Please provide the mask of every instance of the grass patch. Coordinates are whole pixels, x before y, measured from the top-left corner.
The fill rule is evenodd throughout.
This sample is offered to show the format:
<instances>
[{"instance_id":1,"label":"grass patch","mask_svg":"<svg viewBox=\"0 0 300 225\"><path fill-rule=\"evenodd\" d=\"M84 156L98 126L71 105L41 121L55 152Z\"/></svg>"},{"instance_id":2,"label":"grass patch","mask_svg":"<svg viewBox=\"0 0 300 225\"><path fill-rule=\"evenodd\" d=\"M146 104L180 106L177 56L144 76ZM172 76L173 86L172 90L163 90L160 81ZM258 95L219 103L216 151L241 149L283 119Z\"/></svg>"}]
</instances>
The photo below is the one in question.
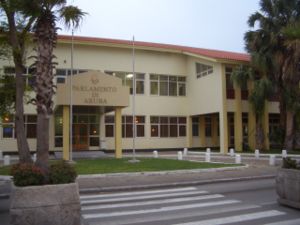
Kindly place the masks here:
<instances>
[{"instance_id":1,"label":"grass patch","mask_svg":"<svg viewBox=\"0 0 300 225\"><path fill-rule=\"evenodd\" d=\"M180 170L197 169L218 168L232 166L239 166L234 164L220 164L200 162L182 161L175 160L171 159L163 159L143 158L139 158L140 162L138 163L132 163L128 162L129 158L117 159L109 158L104 159L86 160L80 160L76 161L75 167L79 175L80 174L97 174L110 173L133 172L138 172L161 171Z\"/></svg>"},{"instance_id":2,"label":"grass patch","mask_svg":"<svg viewBox=\"0 0 300 225\"><path fill-rule=\"evenodd\" d=\"M110 173L133 172L139 172L162 171L178 170L201 169L215 168L230 167L240 166L236 164L207 163L203 162L180 161L172 159L163 159L143 158L139 158L140 162L138 163L132 163L128 162L129 158L118 159L110 158L104 158L102 159L88 159L76 160L75 168L78 174L101 174ZM4 167L0 167L0 175L9 175L10 167L9 165Z\"/></svg>"}]
</instances>

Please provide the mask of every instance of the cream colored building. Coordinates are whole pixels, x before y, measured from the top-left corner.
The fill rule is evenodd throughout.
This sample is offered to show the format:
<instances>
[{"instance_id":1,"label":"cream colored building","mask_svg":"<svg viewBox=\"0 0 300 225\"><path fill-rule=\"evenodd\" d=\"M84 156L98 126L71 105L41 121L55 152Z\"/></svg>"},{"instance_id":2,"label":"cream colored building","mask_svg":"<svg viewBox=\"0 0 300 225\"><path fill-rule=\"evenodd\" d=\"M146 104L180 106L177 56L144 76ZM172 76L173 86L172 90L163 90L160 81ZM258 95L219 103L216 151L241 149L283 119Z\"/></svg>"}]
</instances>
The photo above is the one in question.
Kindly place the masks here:
<instances>
[{"instance_id":1,"label":"cream colored building","mask_svg":"<svg viewBox=\"0 0 300 225\"><path fill-rule=\"evenodd\" d=\"M135 104L136 138L135 145L136 149L166 149L215 147L225 154L230 146L240 151L247 146L254 149L255 125L255 117L247 100L247 95L251 86L242 90L238 87L234 87L230 81L230 75L234 66L241 64L248 64L249 56L245 54L154 43L135 42L135 61L136 89ZM73 150L99 150L132 149L133 123L132 115L133 87L133 46L131 41L83 37L74 37L74 75L71 80L71 44L72 40L70 36L59 36L58 44L55 53L58 64L55 71L55 81L57 85L54 108L55 112L50 121L50 149L54 151L68 150L69 136L69 108L71 101L73 106L73 124L72 128L73 138ZM0 147L1 151L14 152L17 148L14 131L13 116L3 118L0 131ZM25 105L25 111L26 131L31 150L34 151L36 147L35 130L36 124L35 109L34 105ZM278 103L270 101L267 105L264 116L264 131L266 135L278 125ZM1 66L6 73L13 73L13 62L7 61L1 61ZM34 77L25 75L29 85L34 81ZM264 145L267 150L270 144L268 139ZM31 74L28 67L24 74Z\"/></svg>"}]
</instances>

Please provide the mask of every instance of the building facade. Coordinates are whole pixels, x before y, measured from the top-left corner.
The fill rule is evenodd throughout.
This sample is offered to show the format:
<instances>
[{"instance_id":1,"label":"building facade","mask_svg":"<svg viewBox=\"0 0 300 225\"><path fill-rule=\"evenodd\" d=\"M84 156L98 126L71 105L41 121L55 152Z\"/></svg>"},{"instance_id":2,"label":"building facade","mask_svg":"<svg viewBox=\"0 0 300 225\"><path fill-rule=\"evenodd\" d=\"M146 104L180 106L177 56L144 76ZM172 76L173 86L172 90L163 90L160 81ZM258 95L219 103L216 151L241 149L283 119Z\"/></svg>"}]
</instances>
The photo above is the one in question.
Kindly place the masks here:
<instances>
[{"instance_id":1,"label":"building facade","mask_svg":"<svg viewBox=\"0 0 300 225\"><path fill-rule=\"evenodd\" d=\"M134 42L135 79L133 79L133 45L131 41L81 37L73 37L74 52L73 73L71 69L71 53L72 37L60 35L58 40L58 44L55 50L57 65L55 71L56 95L54 99L54 113L50 120L50 149L54 151L67 151L71 132L73 141L73 150L99 150L132 149L133 143L133 129L136 133L135 145L136 149L166 149L215 147L225 154L230 146L240 151L246 148L255 149L255 114L252 110L247 98L252 86L238 87L231 82L230 76L235 66L249 63L250 57L245 54L154 43ZM13 152L17 150L13 114L2 118L0 133L0 149L7 152ZM265 135L269 136L270 131L279 125L278 102L268 100L263 117L263 124ZM26 133L32 152L36 147L36 111L33 105L27 104L25 108L25 123ZM14 66L12 60L1 61L1 67L4 73L14 73ZM30 75L32 62L28 61L24 77L29 85L34 84L34 76ZM133 88L135 88L135 118L133 118ZM269 149L271 139L266 139L264 148ZM70 127L70 105L72 105L72 127ZM27 95L34 96L34 92Z\"/></svg>"}]
</instances>

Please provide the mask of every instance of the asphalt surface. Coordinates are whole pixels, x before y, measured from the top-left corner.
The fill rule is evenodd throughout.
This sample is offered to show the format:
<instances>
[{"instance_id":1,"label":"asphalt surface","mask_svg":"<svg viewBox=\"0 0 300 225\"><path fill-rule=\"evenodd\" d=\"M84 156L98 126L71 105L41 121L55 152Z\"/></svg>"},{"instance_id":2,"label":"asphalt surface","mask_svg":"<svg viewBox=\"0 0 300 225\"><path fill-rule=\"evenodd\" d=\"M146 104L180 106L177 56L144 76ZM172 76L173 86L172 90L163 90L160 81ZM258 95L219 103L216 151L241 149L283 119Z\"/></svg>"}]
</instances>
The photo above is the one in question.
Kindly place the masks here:
<instances>
[{"instance_id":1,"label":"asphalt surface","mask_svg":"<svg viewBox=\"0 0 300 225\"><path fill-rule=\"evenodd\" d=\"M105 193L110 192L116 192L132 190L152 189L175 188L188 186L217 184L231 182L239 182L259 180L272 179L275 177L277 169L281 164L281 156L276 156L276 166L269 166L269 155L262 156L257 160L254 155L242 154L242 162L245 166L238 168L212 169L204 170L182 171L176 171L140 173L124 173L116 174L94 175L79 176L77 180L81 194ZM9 212L9 197L11 186L8 177L0 176L0 218L1 224L5 225L8 224ZM236 158L226 155L212 153L211 158L211 162L234 163ZM184 156L184 160L205 161L205 153L189 152L187 156ZM164 158L175 158L178 156L173 152L169 153L159 154L159 157ZM152 157L152 154L146 153L137 154L137 157ZM130 157L132 154L124 155Z\"/></svg>"}]
</instances>

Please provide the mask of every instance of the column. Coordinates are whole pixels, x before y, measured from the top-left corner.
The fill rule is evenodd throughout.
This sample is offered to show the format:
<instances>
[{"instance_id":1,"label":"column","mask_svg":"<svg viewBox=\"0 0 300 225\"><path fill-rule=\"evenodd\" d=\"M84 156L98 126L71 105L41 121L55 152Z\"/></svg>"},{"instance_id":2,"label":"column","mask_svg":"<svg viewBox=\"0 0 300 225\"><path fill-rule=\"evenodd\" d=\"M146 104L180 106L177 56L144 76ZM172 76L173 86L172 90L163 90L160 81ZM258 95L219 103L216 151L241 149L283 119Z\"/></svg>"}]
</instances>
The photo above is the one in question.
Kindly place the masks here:
<instances>
[{"instance_id":1,"label":"column","mask_svg":"<svg viewBox=\"0 0 300 225\"><path fill-rule=\"evenodd\" d=\"M66 160L70 160L70 125L70 107L68 106L63 106L63 159Z\"/></svg>"},{"instance_id":2,"label":"column","mask_svg":"<svg viewBox=\"0 0 300 225\"><path fill-rule=\"evenodd\" d=\"M189 116L187 118L187 134L186 139L187 137L186 143L186 147L191 148L192 146L192 118L193 117Z\"/></svg>"},{"instance_id":3,"label":"column","mask_svg":"<svg viewBox=\"0 0 300 225\"><path fill-rule=\"evenodd\" d=\"M200 147L206 147L206 142L205 127L205 117L204 115L200 115L199 118L199 129L200 143Z\"/></svg>"},{"instance_id":4,"label":"column","mask_svg":"<svg viewBox=\"0 0 300 225\"><path fill-rule=\"evenodd\" d=\"M262 117L262 121L264 136L264 148L265 150L269 150L270 149L269 146L270 145L269 142L269 118L268 105L268 101L265 101L265 105L264 112Z\"/></svg>"},{"instance_id":5,"label":"column","mask_svg":"<svg viewBox=\"0 0 300 225\"><path fill-rule=\"evenodd\" d=\"M218 147L218 116L219 115L216 114L212 115L212 146L216 147L217 145Z\"/></svg>"},{"instance_id":6,"label":"column","mask_svg":"<svg viewBox=\"0 0 300 225\"><path fill-rule=\"evenodd\" d=\"M252 105L248 100L248 144L251 150L255 150L256 146L256 115L253 109ZM248 84L249 95L251 94L254 87L254 85L253 81L249 81Z\"/></svg>"},{"instance_id":7,"label":"column","mask_svg":"<svg viewBox=\"0 0 300 225\"><path fill-rule=\"evenodd\" d=\"M122 111L121 107L116 107L115 110L115 158L122 158L122 115L121 113Z\"/></svg>"},{"instance_id":8,"label":"column","mask_svg":"<svg viewBox=\"0 0 300 225\"><path fill-rule=\"evenodd\" d=\"M219 118L220 130L220 152L224 154L227 154L228 152L228 124L227 105L226 84L225 67L223 64L222 69L222 73L221 77L222 81L222 93L221 100L222 104L220 108Z\"/></svg>"},{"instance_id":9,"label":"column","mask_svg":"<svg viewBox=\"0 0 300 225\"><path fill-rule=\"evenodd\" d=\"M242 151L243 149L243 139L242 120L242 105L241 92L241 88L237 85L235 83L234 87L235 93L235 101L234 99L235 104L234 123L234 138L235 150L238 151Z\"/></svg>"}]
</instances>

